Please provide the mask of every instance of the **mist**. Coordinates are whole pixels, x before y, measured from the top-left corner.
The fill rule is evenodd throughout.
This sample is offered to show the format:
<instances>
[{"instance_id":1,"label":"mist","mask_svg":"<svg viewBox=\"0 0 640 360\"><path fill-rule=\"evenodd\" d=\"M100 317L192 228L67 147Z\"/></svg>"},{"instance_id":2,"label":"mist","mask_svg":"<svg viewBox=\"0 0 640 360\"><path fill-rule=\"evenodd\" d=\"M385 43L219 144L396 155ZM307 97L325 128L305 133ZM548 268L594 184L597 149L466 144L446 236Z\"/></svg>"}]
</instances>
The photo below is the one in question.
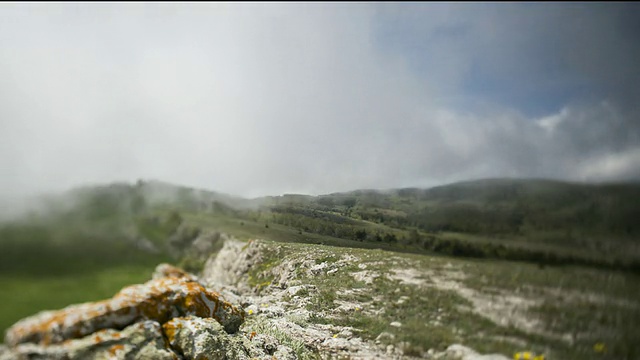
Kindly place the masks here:
<instances>
[{"instance_id":1,"label":"mist","mask_svg":"<svg viewBox=\"0 0 640 360\"><path fill-rule=\"evenodd\" d=\"M0 199L69 190L78 185L154 179L248 197L289 193L318 194L362 188L426 187L461 180L486 177L540 177L579 181L637 181L640 177L640 70L640 21L636 4L238 4L2 4L0 12Z\"/></svg>"}]
</instances>

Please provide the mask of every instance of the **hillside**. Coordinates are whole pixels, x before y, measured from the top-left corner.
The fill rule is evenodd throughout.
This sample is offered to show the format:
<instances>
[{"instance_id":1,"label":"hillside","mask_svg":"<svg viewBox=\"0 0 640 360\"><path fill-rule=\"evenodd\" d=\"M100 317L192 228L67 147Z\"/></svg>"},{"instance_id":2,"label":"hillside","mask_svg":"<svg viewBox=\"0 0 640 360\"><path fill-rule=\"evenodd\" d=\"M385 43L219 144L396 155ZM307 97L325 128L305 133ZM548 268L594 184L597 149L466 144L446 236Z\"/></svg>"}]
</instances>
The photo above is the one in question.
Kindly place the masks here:
<instances>
[{"instance_id":1,"label":"hillside","mask_svg":"<svg viewBox=\"0 0 640 360\"><path fill-rule=\"evenodd\" d=\"M478 329L466 323L471 332L486 331L497 338L520 338L516 343L534 346L540 351L565 354L559 358L595 357L591 344L598 337L609 344L612 358L634 358L638 351L629 339L636 329L626 321L637 318L637 273L640 268L639 236L640 184L576 184L553 181L492 179L460 183L427 189L362 190L318 196L288 195L249 199L151 181L85 187L43 199L26 214L0 224L0 284L6 291L0 292L0 300L6 305L0 313L0 329L5 329L18 320L40 310L60 308L68 304L109 298L124 285L143 282L158 263L171 262L197 274L202 271L209 256L219 251L227 240L234 237L244 241L259 238L284 253L268 261L271 252L267 250L264 265L256 265L244 281L255 295L264 291L279 275L271 270L284 258L321 254L317 264L325 263L329 272L348 253L358 258L353 264L365 262L364 258L378 258L374 273L392 278L397 261L406 265L399 273L418 271L411 282L443 284L438 291L457 291L455 306L447 308L455 314L434 329L426 323L403 326L407 334L394 333L398 340L383 342L407 354L422 354L430 349L441 351L457 341L485 352L509 353L522 347L504 344L484 345L486 338L474 339L454 332L462 318L476 319L458 311L460 306L479 306L477 313L491 312L497 306L497 314ZM394 330L369 318L349 317L353 324L331 319L331 306L341 306L343 298L328 295L364 286L342 277L335 282L317 283L315 278L298 279L314 286L323 299L304 322L353 327L362 341L374 341L383 332ZM431 308L433 286L406 291L385 282L367 284L365 296L378 305L419 299L411 308ZM528 326L522 318L505 326L498 317L524 312L540 324L521 330L513 327ZM443 267L455 266L454 277L437 278ZM355 270L344 264L352 272L368 274L370 268ZM514 303L496 303L496 294ZM474 301L494 296L484 305ZM432 334L422 343L425 333Z\"/></svg>"},{"instance_id":2,"label":"hillside","mask_svg":"<svg viewBox=\"0 0 640 360\"><path fill-rule=\"evenodd\" d=\"M244 242L231 239L225 241L220 251L209 256L197 280L215 297L231 303L214 309L243 309L244 323L226 332L221 330L225 318L215 317L215 321L199 311L195 316L187 310L179 310L168 318L145 320L129 320L120 332L118 328L105 331L98 321L89 322L93 313L83 309L105 309L99 303L66 308L58 315L38 314L11 330L10 348L0 349L0 359L44 357L51 359L152 358L185 359L215 358L226 359L418 359L507 360L517 353L543 355L548 359L636 359L640 350L636 342L640 317L638 276L584 268L546 269L523 263L475 261L435 256L403 254L379 250L351 249L309 244L281 243L259 240ZM175 309L173 294L146 299L133 291L159 291L161 284L172 283L171 291L188 284L165 276L193 277L161 265L150 282L121 292L139 301L131 311L143 312L147 309ZM47 327L49 320L62 316L60 326L84 329L90 324L96 329L83 331L89 335L52 343L33 341L52 331L57 335L59 327ZM106 309L112 309L106 320L124 314L117 309L125 299L121 296Z\"/></svg>"},{"instance_id":3,"label":"hillside","mask_svg":"<svg viewBox=\"0 0 640 360\"><path fill-rule=\"evenodd\" d=\"M253 218L282 224L306 233L314 233L376 244L388 244L401 251L445 253L449 255L534 261L545 264L579 264L638 270L640 225L636 220L640 215L640 184L582 184L543 180L522 180L492 179L459 183L427 189L363 190L312 197L308 196L290 195L269 198L270 204L260 208L262 212L252 214Z\"/></svg>"}]
</instances>

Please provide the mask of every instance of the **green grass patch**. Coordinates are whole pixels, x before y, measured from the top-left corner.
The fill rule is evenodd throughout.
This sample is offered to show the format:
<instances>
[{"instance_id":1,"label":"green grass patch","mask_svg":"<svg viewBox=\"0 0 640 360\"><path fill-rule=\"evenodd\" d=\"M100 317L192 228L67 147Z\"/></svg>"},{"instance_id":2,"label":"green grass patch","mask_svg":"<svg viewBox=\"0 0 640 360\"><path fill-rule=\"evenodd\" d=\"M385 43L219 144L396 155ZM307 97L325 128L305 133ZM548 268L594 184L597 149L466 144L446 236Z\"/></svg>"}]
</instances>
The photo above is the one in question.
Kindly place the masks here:
<instances>
[{"instance_id":1,"label":"green grass patch","mask_svg":"<svg viewBox=\"0 0 640 360\"><path fill-rule=\"evenodd\" d=\"M51 310L60 309L71 304L100 300L112 297L116 293L125 286L149 281L155 264L122 264L99 270L47 277L26 275L20 276L0 274L0 301L3 305L0 309L0 333L4 333L7 328L20 319L43 310Z\"/></svg>"}]
</instances>

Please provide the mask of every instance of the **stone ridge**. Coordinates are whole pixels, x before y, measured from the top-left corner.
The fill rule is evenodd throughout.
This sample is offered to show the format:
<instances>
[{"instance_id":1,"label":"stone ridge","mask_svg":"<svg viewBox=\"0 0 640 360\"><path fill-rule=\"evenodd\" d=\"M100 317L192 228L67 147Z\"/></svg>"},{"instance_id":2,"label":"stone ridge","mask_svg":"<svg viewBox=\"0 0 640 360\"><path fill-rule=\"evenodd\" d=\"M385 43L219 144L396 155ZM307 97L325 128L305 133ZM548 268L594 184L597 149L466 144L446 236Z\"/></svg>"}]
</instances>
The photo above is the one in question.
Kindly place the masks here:
<instances>
[{"instance_id":1,"label":"stone ridge","mask_svg":"<svg viewBox=\"0 0 640 360\"><path fill-rule=\"evenodd\" d=\"M57 311L46 311L24 319L13 325L6 333L5 342L11 347L24 343L33 343L43 345L60 343L66 340L80 338L104 329L122 329L134 323L146 320L153 320L162 324L176 317L187 316L210 317L218 321L227 333L236 333L244 320L244 311L221 299L218 293L208 290L194 279L195 277L169 265L162 264L157 267L154 279L146 283L126 287L109 300L73 305Z\"/></svg>"},{"instance_id":2,"label":"stone ridge","mask_svg":"<svg viewBox=\"0 0 640 360\"><path fill-rule=\"evenodd\" d=\"M154 321L148 320L133 324L120 331L109 329L101 330L84 338L68 340L62 343L45 346L29 343L23 343L4 352L0 351L0 360L28 360L32 359L65 360L145 359L164 360L182 360L183 358L167 345L167 341L162 331L162 326Z\"/></svg>"}]
</instances>

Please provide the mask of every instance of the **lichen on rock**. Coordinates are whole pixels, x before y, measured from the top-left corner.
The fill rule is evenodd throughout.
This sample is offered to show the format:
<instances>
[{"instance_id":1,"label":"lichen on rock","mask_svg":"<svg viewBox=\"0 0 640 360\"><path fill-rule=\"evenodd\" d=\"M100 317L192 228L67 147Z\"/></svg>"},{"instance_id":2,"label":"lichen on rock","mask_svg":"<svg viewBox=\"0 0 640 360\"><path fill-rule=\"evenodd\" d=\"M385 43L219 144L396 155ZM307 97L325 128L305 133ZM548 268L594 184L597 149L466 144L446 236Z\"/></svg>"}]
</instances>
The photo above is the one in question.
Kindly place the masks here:
<instances>
[{"instance_id":1,"label":"lichen on rock","mask_svg":"<svg viewBox=\"0 0 640 360\"><path fill-rule=\"evenodd\" d=\"M211 319L206 318L188 317L175 318L163 325L164 332L171 347L188 359L249 359L248 352L242 343L243 337L239 336L228 336L221 326L216 322Z\"/></svg>"},{"instance_id":2,"label":"lichen on rock","mask_svg":"<svg viewBox=\"0 0 640 360\"><path fill-rule=\"evenodd\" d=\"M218 293L208 290L191 276L183 271L163 264L158 267L156 273L168 273L170 277L158 277L144 284L133 285L123 289L112 298L103 301L72 305L57 311L45 311L20 321L7 330L5 342L12 347L22 343L33 343L46 345L59 343L69 339L77 339L104 329L122 329L131 324L146 320L151 320L164 323L175 317L186 316L211 317L220 323L226 332L233 333L237 331L244 320L243 310L221 299Z\"/></svg>"},{"instance_id":3,"label":"lichen on rock","mask_svg":"<svg viewBox=\"0 0 640 360\"><path fill-rule=\"evenodd\" d=\"M19 344L4 354L0 354L0 360L44 359L55 360L81 359L86 360L119 359L143 359L176 360L181 358L178 354L168 347L160 324L154 321L148 320L133 324L120 331L109 329L102 330L80 339L69 340L62 343L48 346L30 343Z\"/></svg>"},{"instance_id":4,"label":"lichen on rock","mask_svg":"<svg viewBox=\"0 0 640 360\"><path fill-rule=\"evenodd\" d=\"M152 275L152 279L158 279L170 277L184 279L192 281L198 281L198 278L196 276L170 264L163 263L158 265L155 269L154 273Z\"/></svg>"}]
</instances>

